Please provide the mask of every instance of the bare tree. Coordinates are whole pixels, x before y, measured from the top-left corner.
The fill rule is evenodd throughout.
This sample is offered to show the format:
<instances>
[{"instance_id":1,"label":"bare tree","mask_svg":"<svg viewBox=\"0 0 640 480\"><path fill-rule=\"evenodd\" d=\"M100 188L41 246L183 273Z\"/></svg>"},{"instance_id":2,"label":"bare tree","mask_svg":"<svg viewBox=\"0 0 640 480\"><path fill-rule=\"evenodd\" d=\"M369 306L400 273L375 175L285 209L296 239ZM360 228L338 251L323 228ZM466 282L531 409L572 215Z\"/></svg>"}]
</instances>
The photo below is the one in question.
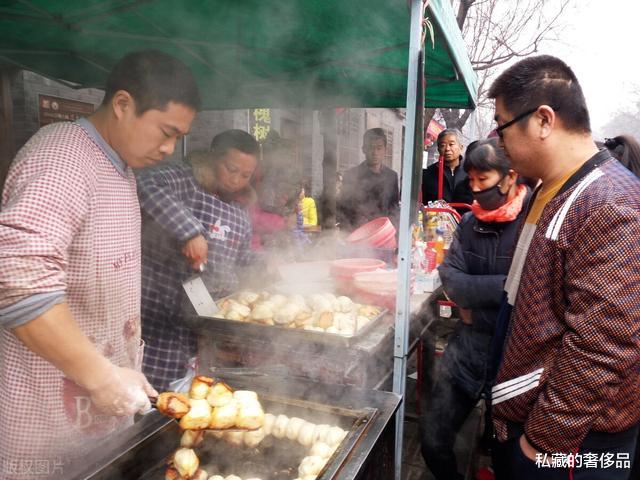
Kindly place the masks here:
<instances>
[{"instance_id":1,"label":"bare tree","mask_svg":"<svg viewBox=\"0 0 640 480\"><path fill-rule=\"evenodd\" d=\"M561 20L571 0L511 0L507 2L499 0L451 0L454 10L457 8L457 23L461 30L467 46L472 65L478 76L478 109L485 110L492 107L491 102L486 98L486 94L497 68L510 62L537 53L543 42L557 40L557 35L562 26ZM448 127L462 129L471 114L472 110L442 109L442 114Z\"/></svg>"},{"instance_id":2,"label":"bare tree","mask_svg":"<svg viewBox=\"0 0 640 480\"><path fill-rule=\"evenodd\" d=\"M640 98L634 104L630 104L613 115L612 118L595 133L596 138L612 137L623 134L631 135L637 139L640 139Z\"/></svg>"}]
</instances>

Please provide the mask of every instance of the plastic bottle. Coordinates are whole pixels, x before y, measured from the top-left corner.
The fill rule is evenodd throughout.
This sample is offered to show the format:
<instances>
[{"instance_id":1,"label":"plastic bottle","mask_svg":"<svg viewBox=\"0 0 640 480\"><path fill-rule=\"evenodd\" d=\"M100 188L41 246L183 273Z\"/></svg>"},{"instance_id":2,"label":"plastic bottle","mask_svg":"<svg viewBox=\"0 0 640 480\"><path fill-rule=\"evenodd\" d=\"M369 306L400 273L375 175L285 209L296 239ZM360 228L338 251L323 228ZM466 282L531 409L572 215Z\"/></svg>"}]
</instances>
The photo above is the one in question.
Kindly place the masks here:
<instances>
[{"instance_id":1,"label":"plastic bottle","mask_svg":"<svg viewBox=\"0 0 640 480\"><path fill-rule=\"evenodd\" d=\"M435 241L428 241L425 250L425 269L424 267L425 272L429 273L435 269L436 265L436 260Z\"/></svg>"},{"instance_id":2,"label":"plastic bottle","mask_svg":"<svg viewBox=\"0 0 640 480\"><path fill-rule=\"evenodd\" d=\"M412 267L415 271L419 270L424 269L425 261L425 246L424 242L420 241L416 241L413 251L412 260Z\"/></svg>"},{"instance_id":3,"label":"plastic bottle","mask_svg":"<svg viewBox=\"0 0 640 480\"><path fill-rule=\"evenodd\" d=\"M436 231L438 223L438 219L435 212L428 212L427 216L425 240L430 241L436 241Z\"/></svg>"},{"instance_id":4,"label":"plastic bottle","mask_svg":"<svg viewBox=\"0 0 640 480\"><path fill-rule=\"evenodd\" d=\"M434 244L434 249L436 253L436 265L440 265L444 259L444 246L445 244L442 229L438 228L436 230L436 238Z\"/></svg>"}]
</instances>

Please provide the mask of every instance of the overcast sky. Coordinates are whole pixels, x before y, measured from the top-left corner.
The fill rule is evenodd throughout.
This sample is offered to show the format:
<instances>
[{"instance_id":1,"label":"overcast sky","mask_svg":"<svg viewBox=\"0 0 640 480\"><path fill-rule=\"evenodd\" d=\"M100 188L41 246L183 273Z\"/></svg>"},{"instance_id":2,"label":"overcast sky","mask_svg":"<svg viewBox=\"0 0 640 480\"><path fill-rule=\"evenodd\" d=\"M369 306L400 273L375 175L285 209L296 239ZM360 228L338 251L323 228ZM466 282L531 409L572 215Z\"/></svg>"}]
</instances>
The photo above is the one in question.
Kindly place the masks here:
<instances>
[{"instance_id":1,"label":"overcast sky","mask_svg":"<svg viewBox=\"0 0 640 480\"><path fill-rule=\"evenodd\" d=\"M566 26L560 34L560 42L554 42L546 45L542 52L558 56L568 63L576 74L583 88L591 116L593 131L597 134L599 129L617 111L624 108L629 102L635 103L640 96L640 63L638 49L640 30L640 0L575 0L576 4L568 13L564 21Z\"/></svg>"}]
</instances>

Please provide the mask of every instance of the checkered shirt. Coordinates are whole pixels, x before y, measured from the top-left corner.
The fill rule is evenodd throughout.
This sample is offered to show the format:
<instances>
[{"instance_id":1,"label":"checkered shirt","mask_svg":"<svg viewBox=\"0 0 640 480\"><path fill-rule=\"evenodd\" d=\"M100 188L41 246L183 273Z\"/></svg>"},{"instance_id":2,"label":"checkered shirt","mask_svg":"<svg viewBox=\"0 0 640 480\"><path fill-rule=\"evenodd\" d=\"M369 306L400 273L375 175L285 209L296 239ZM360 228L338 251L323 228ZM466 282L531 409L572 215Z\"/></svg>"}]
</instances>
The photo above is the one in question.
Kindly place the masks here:
<instances>
[{"instance_id":1,"label":"checkered shirt","mask_svg":"<svg viewBox=\"0 0 640 480\"><path fill-rule=\"evenodd\" d=\"M247 265L250 261L251 226L248 212L239 204L226 202L202 189L195 181L191 168L180 165L167 165L138 174L138 185L140 203L143 211L142 326L145 343L144 372L155 387L162 390L167 388L169 382L184 375L187 362L196 352L196 337L185 324L183 318L185 305L188 300L181 284L194 273L181 252L183 242L203 232L208 243L208 259L203 279L213 297L218 298L229 294L237 289L238 281L236 270L238 266Z\"/></svg>"},{"instance_id":2,"label":"checkered shirt","mask_svg":"<svg viewBox=\"0 0 640 480\"><path fill-rule=\"evenodd\" d=\"M549 202L543 212L532 239L520 281L503 359L494 390L500 385L504 400L493 406L493 415L499 438L506 439L508 421L524 424L526 435L539 448L548 452L570 452L578 448L589 431L620 432L640 421L640 181L616 161L609 159L590 173L591 178L585 178Z\"/></svg>"},{"instance_id":3,"label":"checkered shirt","mask_svg":"<svg viewBox=\"0 0 640 480\"><path fill-rule=\"evenodd\" d=\"M62 291L79 327L105 356L117 365L133 368L137 360L140 338L140 220L135 181L131 170L124 177L82 127L71 123L57 123L40 129L18 153L10 169L4 189L0 214L0 308L5 308L36 294ZM26 348L10 331L3 329L0 333L0 468L8 467L0 478L42 478L34 468L60 467L60 463L81 455L101 438L124 427L130 421L101 415L92 410L88 394L63 376L61 372Z\"/></svg>"}]
</instances>

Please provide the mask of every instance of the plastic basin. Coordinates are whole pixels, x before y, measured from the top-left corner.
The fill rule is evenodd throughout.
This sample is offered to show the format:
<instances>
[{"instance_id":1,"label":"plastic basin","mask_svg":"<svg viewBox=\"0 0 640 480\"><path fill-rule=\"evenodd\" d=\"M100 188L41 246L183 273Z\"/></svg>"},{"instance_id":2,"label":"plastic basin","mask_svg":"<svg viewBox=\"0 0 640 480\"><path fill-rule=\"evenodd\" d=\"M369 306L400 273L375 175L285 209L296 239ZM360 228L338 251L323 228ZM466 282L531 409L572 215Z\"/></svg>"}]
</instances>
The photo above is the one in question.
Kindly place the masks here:
<instances>
[{"instance_id":1,"label":"plastic basin","mask_svg":"<svg viewBox=\"0 0 640 480\"><path fill-rule=\"evenodd\" d=\"M330 265L330 272L333 277L352 277L357 273L371 271L385 267L385 262L381 260L373 258L352 258L350 259L341 259L332 261Z\"/></svg>"},{"instance_id":2,"label":"plastic basin","mask_svg":"<svg viewBox=\"0 0 640 480\"><path fill-rule=\"evenodd\" d=\"M355 274L353 277L354 286L359 290L372 294L378 293L383 294L390 294L395 296L397 289L397 270L378 270L380 271L363 272Z\"/></svg>"},{"instance_id":3,"label":"plastic basin","mask_svg":"<svg viewBox=\"0 0 640 480\"><path fill-rule=\"evenodd\" d=\"M395 309L397 292L397 278L398 272L396 268L395 270L380 270L358 273L353 276L353 283L352 281L354 295L362 302L383 306L393 311ZM410 275L410 289L412 290L414 275Z\"/></svg>"},{"instance_id":4,"label":"plastic basin","mask_svg":"<svg viewBox=\"0 0 640 480\"><path fill-rule=\"evenodd\" d=\"M330 272L335 282L337 290L344 295L352 295L355 290L353 284L354 275L358 273L371 271L382 268L386 265L384 261L372 258L354 258L350 259L344 259L336 260L331 262Z\"/></svg>"},{"instance_id":5,"label":"plastic basin","mask_svg":"<svg viewBox=\"0 0 640 480\"><path fill-rule=\"evenodd\" d=\"M379 217L363 225L352 232L346 239L347 243L368 245L373 247L394 249L397 245L395 236L396 230L388 217Z\"/></svg>"}]
</instances>

